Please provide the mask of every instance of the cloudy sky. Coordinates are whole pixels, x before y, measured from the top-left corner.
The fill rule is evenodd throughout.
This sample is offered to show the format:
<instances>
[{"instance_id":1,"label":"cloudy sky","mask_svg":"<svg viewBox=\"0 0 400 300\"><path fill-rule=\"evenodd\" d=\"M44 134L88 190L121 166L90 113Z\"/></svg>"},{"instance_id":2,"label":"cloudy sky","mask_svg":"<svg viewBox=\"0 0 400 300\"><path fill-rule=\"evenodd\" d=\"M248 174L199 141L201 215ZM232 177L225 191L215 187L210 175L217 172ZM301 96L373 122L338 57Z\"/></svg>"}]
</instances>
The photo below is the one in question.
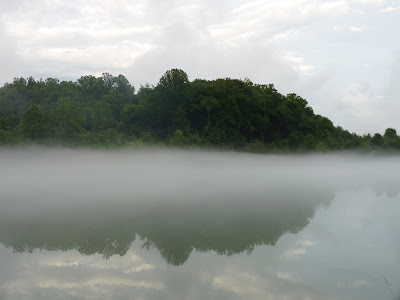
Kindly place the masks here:
<instances>
[{"instance_id":1,"label":"cloudy sky","mask_svg":"<svg viewBox=\"0 0 400 300\"><path fill-rule=\"evenodd\" d=\"M188 74L190 81L197 78L214 79L223 77L240 78L249 78L256 83L274 83L279 92L285 94L293 92L305 97L316 113L327 116L336 124L358 134L382 132L388 127L394 127L400 132L400 22L400 0L237 0L223 1L201 0L67 0L22 0L18 1L0 0L0 86L16 77L55 78L74 81L83 75L101 75L104 71L114 75L123 74L137 88L146 83L155 85L166 70L173 68L181 68Z\"/></svg>"}]
</instances>

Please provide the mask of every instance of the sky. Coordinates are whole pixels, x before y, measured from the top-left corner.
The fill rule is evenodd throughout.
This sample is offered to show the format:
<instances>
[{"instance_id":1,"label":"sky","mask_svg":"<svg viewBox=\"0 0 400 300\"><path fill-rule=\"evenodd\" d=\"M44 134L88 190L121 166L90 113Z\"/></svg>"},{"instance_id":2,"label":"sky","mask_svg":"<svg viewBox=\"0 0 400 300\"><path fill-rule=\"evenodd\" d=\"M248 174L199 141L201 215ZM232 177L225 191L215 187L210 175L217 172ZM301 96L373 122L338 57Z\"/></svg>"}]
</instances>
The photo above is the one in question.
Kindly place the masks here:
<instances>
[{"instance_id":1,"label":"sky","mask_svg":"<svg viewBox=\"0 0 400 300\"><path fill-rule=\"evenodd\" d=\"M191 80L199 78L211 80L226 77L243 79L248 78L255 83L266 84L273 83L281 94L295 93L306 99L315 112L331 119L335 125L359 134L382 132L389 127L395 128L400 134L400 119L397 115L400 111L400 0L233 0L227 1L195 0L95 0L24 0L16 1L0 0L0 86L12 81L14 77L56 78L75 81L83 75L101 76L104 71L116 76L122 74L138 89L144 84L156 85L166 70L177 68L184 70Z\"/></svg>"}]
</instances>

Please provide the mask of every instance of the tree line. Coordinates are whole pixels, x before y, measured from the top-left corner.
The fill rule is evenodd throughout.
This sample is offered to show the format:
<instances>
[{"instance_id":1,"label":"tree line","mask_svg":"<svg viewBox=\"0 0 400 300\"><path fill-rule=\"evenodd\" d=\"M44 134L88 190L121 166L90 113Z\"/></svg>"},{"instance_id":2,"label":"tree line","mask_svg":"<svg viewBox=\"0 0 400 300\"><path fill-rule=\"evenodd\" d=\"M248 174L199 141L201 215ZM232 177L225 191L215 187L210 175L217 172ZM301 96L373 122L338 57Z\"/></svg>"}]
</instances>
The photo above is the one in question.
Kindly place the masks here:
<instances>
[{"instance_id":1,"label":"tree line","mask_svg":"<svg viewBox=\"0 0 400 300\"><path fill-rule=\"evenodd\" d=\"M393 151L400 149L400 139L395 129L387 128L383 136L378 133L361 136L334 125L328 118L315 114L305 99L295 94L281 95L273 85L255 84L248 79L243 80L226 78L213 80L196 79L190 82L184 70L172 69L164 73L156 86L145 85L136 90L123 75L115 76L105 72L101 77L83 76L75 82L55 79L14 78L13 83L6 83L0 90L0 145L16 145L30 143L52 145L107 147L165 145L189 148L218 148L261 153L278 152L348 150L353 149Z\"/></svg>"}]
</instances>

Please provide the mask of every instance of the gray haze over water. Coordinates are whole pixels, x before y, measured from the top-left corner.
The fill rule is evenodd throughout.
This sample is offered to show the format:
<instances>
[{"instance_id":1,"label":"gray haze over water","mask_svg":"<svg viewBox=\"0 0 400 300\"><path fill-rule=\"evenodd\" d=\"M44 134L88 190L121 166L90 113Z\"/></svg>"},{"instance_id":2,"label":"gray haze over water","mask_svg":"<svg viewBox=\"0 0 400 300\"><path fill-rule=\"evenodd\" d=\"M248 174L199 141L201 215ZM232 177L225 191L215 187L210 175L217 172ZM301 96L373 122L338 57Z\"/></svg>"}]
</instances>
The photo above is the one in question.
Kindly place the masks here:
<instances>
[{"instance_id":1,"label":"gray haze over water","mask_svg":"<svg viewBox=\"0 0 400 300\"><path fill-rule=\"evenodd\" d=\"M382 276L387 276L393 283L393 293L398 292L394 280L400 279L396 273L400 249L398 212L400 187L397 174L400 166L400 157L354 153L305 155L261 155L227 152L160 150L128 150L110 151L28 148L26 149L0 149L0 264L9 266L10 273L0 271L0 299L19 299L21 288L33 299L51 299L58 295L68 295L74 299L103 297L107 295L113 299L123 299L130 295L150 299L198 298L241 299L374 299L387 296ZM197 287L195 294L187 294L189 286ZM73 279L78 273L82 278L79 283ZM58 281L50 279L55 273ZM47 266L42 270L37 264Z\"/></svg>"},{"instance_id":2,"label":"gray haze over water","mask_svg":"<svg viewBox=\"0 0 400 300\"><path fill-rule=\"evenodd\" d=\"M55 205L68 205L76 202L82 205L92 205L105 202L141 202L174 200L187 202L201 199L205 201L215 200L225 196L245 194L250 197L254 194L268 194L269 189L286 189L304 188L321 189L326 188L337 191L364 186L372 186L378 190L397 192L397 176L400 157L380 156L353 154L330 154L290 156L242 154L236 153L160 150L138 151L104 151L33 148L28 150L18 149L0 150L0 187L3 195L2 202L20 203L26 205L40 204Z\"/></svg>"}]
</instances>

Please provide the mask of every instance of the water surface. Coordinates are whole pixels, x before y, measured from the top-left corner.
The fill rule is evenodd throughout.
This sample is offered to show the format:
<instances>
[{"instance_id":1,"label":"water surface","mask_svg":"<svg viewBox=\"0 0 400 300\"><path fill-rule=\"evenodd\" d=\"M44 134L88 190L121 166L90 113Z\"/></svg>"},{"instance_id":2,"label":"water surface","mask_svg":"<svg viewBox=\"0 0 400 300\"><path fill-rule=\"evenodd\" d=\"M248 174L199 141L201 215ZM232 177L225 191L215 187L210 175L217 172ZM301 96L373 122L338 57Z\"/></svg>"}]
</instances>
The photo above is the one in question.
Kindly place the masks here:
<instances>
[{"instance_id":1,"label":"water surface","mask_svg":"<svg viewBox=\"0 0 400 300\"><path fill-rule=\"evenodd\" d=\"M392 299L400 294L399 259L400 255L399 184L397 173L400 166L400 158L357 154L304 156L270 156L228 153L165 151L91 151L35 149L0 150L0 299L7 299L301 299ZM385 285L384 277L392 286Z\"/></svg>"}]
</instances>

